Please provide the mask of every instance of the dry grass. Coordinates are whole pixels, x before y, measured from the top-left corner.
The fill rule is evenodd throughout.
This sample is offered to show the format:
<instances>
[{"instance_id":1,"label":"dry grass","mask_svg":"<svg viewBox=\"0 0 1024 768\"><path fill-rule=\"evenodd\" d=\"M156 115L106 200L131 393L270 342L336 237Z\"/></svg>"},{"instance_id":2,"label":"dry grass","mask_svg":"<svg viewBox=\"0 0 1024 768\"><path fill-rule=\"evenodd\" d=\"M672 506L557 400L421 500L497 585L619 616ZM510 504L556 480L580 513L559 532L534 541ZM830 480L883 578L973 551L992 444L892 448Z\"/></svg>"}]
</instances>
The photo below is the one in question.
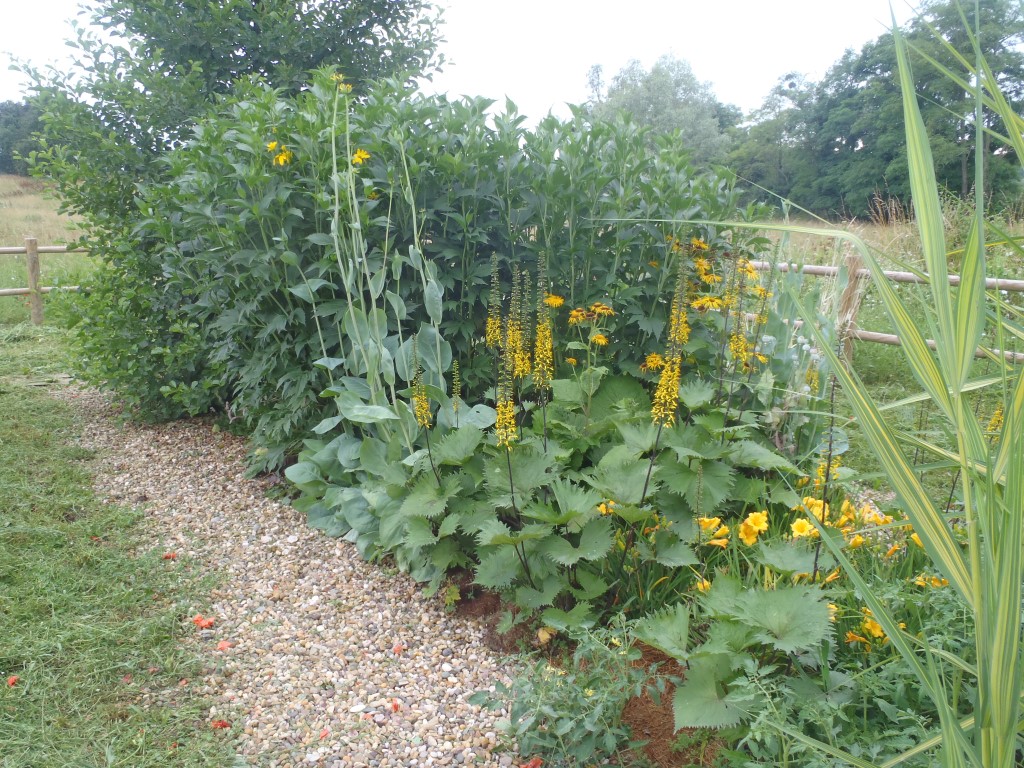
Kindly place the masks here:
<instances>
[{"instance_id":1,"label":"dry grass","mask_svg":"<svg viewBox=\"0 0 1024 768\"><path fill-rule=\"evenodd\" d=\"M59 203L41 180L11 175L0 175L0 246L9 247L23 246L27 237L35 237L40 245L59 245L74 240L77 235L73 218L58 213ZM40 257L42 285L75 285L94 268L94 264L87 254L44 254ZM0 255L0 288L14 288L27 286L25 256ZM20 323L29 319L26 297L0 297L0 324Z\"/></svg>"}]
</instances>

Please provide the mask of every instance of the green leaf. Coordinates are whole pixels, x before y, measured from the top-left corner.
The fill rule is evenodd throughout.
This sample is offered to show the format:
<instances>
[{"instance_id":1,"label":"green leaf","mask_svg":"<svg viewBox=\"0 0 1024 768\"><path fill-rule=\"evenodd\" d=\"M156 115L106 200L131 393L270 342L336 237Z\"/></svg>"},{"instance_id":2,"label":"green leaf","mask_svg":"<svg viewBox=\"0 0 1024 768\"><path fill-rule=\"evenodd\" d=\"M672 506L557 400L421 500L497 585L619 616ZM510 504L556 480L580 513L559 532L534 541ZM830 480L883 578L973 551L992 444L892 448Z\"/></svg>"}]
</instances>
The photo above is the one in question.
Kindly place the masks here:
<instances>
[{"instance_id":1,"label":"green leaf","mask_svg":"<svg viewBox=\"0 0 1024 768\"><path fill-rule=\"evenodd\" d=\"M591 516L595 514L598 505L604 500L602 496L592 489L583 487L561 477L557 477L551 481L550 486L557 508L565 515L576 516Z\"/></svg>"},{"instance_id":2,"label":"green leaf","mask_svg":"<svg viewBox=\"0 0 1024 768\"><path fill-rule=\"evenodd\" d=\"M424 305L428 315L432 322L436 324L440 323L442 319L442 300L443 294L441 286L433 279L428 279L424 288Z\"/></svg>"},{"instance_id":3,"label":"green leaf","mask_svg":"<svg viewBox=\"0 0 1024 768\"><path fill-rule=\"evenodd\" d=\"M690 410L694 410L709 404L713 401L715 394L715 386L709 382L699 379L688 381L680 387L680 402Z\"/></svg>"},{"instance_id":4,"label":"green leaf","mask_svg":"<svg viewBox=\"0 0 1024 768\"><path fill-rule=\"evenodd\" d=\"M742 440L730 444L726 456L736 466L751 467L763 470L783 470L794 473L800 472L793 464L783 457L766 447L750 440Z\"/></svg>"},{"instance_id":5,"label":"green leaf","mask_svg":"<svg viewBox=\"0 0 1024 768\"><path fill-rule=\"evenodd\" d=\"M474 426L461 426L460 428L447 434L438 442L434 451L434 458L438 465L451 465L460 466L474 456L483 440L484 434L480 429Z\"/></svg>"},{"instance_id":6,"label":"green leaf","mask_svg":"<svg viewBox=\"0 0 1024 768\"><path fill-rule=\"evenodd\" d=\"M739 725L747 714L740 706L745 700L730 696L721 677L726 679L731 671L729 665L717 657L694 659L691 663L684 681L676 690L673 699L673 705L675 729L692 728L719 729Z\"/></svg>"},{"instance_id":7,"label":"green leaf","mask_svg":"<svg viewBox=\"0 0 1024 768\"><path fill-rule=\"evenodd\" d=\"M754 639L786 654L815 649L831 634L830 616L826 598L820 589L809 585L783 586L779 585L774 590L754 589L749 590L739 598L739 620L754 629Z\"/></svg>"},{"instance_id":8,"label":"green leaf","mask_svg":"<svg viewBox=\"0 0 1024 768\"><path fill-rule=\"evenodd\" d=\"M521 574L522 567L517 558L515 551L510 547L501 547L482 555L475 576L475 583L487 589L498 590L508 586Z\"/></svg>"},{"instance_id":9,"label":"green leaf","mask_svg":"<svg viewBox=\"0 0 1024 768\"><path fill-rule=\"evenodd\" d=\"M285 469L285 477L305 493L316 496L321 496L327 485L320 474L320 470L315 464L305 461L301 461Z\"/></svg>"},{"instance_id":10,"label":"green leaf","mask_svg":"<svg viewBox=\"0 0 1024 768\"><path fill-rule=\"evenodd\" d=\"M686 661L689 653L689 638L690 634L689 623L690 615L688 606L680 603L663 609L658 612L642 618L635 626L635 635L638 639L680 661Z\"/></svg>"},{"instance_id":11,"label":"green leaf","mask_svg":"<svg viewBox=\"0 0 1024 768\"><path fill-rule=\"evenodd\" d=\"M663 546L659 544L654 559L658 563L667 567L676 568L695 565L700 562L690 545L665 531L666 539L676 539Z\"/></svg>"},{"instance_id":12,"label":"green leaf","mask_svg":"<svg viewBox=\"0 0 1024 768\"><path fill-rule=\"evenodd\" d=\"M403 501L400 510L400 514L408 517L421 516L432 519L444 513L447 507L449 499L458 491L449 487L439 488L436 479L432 473L426 473L419 476ZM450 482L444 485L449 486Z\"/></svg>"},{"instance_id":13,"label":"green leaf","mask_svg":"<svg viewBox=\"0 0 1024 768\"><path fill-rule=\"evenodd\" d=\"M574 546L565 538L553 536L545 540L540 547L540 551L552 560L562 566L571 566L582 560L594 561L603 558L611 548L614 542L611 522L606 518L596 518L587 523L581 531L578 546Z\"/></svg>"},{"instance_id":14,"label":"green leaf","mask_svg":"<svg viewBox=\"0 0 1024 768\"><path fill-rule=\"evenodd\" d=\"M407 519L406 526L406 534L404 542L405 546L415 549L435 544L438 540L438 536L434 533L432 524L426 517L412 516Z\"/></svg>"},{"instance_id":15,"label":"green leaf","mask_svg":"<svg viewBox=\"0 0 1024 768\"><path fill-rule=\"evenodd\" d=\"M696 516L709 516L728 498L734 482L735 476L734 470L727 464L717 461L693 461L693 466L682 464L676 464L669 469L667 463L660 476L667 489L684 498Z\"/></svg>"},{"instance_id":16,"label":"green leaf","mask_svg":"<svg viewBox=\"0 0 1024 768\"><path fill-rule=\"evenodd\" d=\"M356 404L347 404L339 400L339 408L344 418L352 422L369 424L400 419L392 408L378 405Z\"/></svg>"},{"instance_id":17,"label":"green leaf","mask_svg":"<svg viewBox=\"0 0 1024 768\"><path fill-rule=\"evenodd\" d=\"M537 610L545 606L551 605L567 585L562 575L555 573L545 578L538 589L534 589L527 586L520 586L516 591L516 604L531 610Z\"/></svg>"},{"instance_id":18,"label":"green leaf","mask_svg":"<svg viewBox=\"0 0 1024 768\"><path fill-rule=\"evenodd\" d=\"M542 613L541 619L545 625L560 631L568 631L574 629L592 627L595 623L590 604L586 602L580 602L570 611L553 608L549 608Z\"/></svg>"}]
</instances>

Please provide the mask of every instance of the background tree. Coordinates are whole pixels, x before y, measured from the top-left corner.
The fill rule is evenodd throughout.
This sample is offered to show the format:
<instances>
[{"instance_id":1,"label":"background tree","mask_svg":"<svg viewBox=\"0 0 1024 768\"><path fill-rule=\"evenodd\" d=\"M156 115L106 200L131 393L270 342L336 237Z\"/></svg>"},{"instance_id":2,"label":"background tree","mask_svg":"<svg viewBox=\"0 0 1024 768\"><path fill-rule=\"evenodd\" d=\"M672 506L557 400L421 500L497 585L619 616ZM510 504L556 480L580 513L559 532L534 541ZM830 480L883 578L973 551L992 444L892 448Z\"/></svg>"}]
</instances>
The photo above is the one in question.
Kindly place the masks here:
<instances>
[{"instance_id":1,"label":"background tree","mask_svg":"<svg viewBox=\"0 0 1024 768\"><path fill-rule=\"evenodd\" d=\"M866 216L875 195L909 201L910 190L906 167L901 98L897 83L895 49L892 34L886 33L855 51L847 51L816 84L790 79L771 93L750 124L743 128L728 161L739 175L826 216ZM953 195L968 196L974 177L973 97L950 81L933 62L956 72L961 69L943 40L973 62L974 55L956 1L942 0L926 5L921 16L909 24L904 34L912 48L912 65L922 104L921 111L932 138L937 180ZM981 4L979 22L981 47L1010 100L1018 109L1024 102L1024 7L1014 0L990 0ZM1017 193L1019 179L1011 149L985 135L986 192ZM973 4L965 4L964 11L972 30L975 22Z\"/></svg>"},{"instance_id":2,"label":"background tree","mask_svg":"<svg viewBox=\"0 0 1024 768\"><path fill-rule=\"evenodd\" d=\"M313 67L334 66L356 85L375 78L392 77L409 81L437 64L438 20L428 0L324 0L315 4L293 0L101 0L89 16L94 28L78 27L76 62L69 72L25 68L34 81L32 101L42 112L44 145L34 159L37 172L54 178L67 206L104 230L130 214L138 183L159 177L162 166L156 160L163 152L179 144L195 124L239 80L257 78L286 92L295 92Z\"/></svg>"},{"instance_id":3,"label":"background tree","mask_svg":"<svg viewBox=\"0 0 1024 768\"><path fill-rule=\"evenodd\" d=\"M742 113L737 107L720 103L715 97L709 84L699 82L686 61L666 55L658 59L649 72L636 60L630 61L612 80L606 92L603 85L601 68L597 66L591 69L588 79L592 94L591 111L596 118L609 119L621 112L628 112L638 124L652 129L652 137L677 132L683 145L692 151L694 161L701 166L724 159L730 141L727 131L739 123Z\"/></svg>"},{"instance_id":4,"label":"background tree","mask_svg":"<svg viewBox=\"0 0 1024 768\"><path fill-rule=\"evenodd\" d=\"M27 175L28 169L27 162L19 157L27 154L34 148L33 133L39 129L39 118L37 110L27 103L10 101L0 102L0 173Z\"/></svg>"}]
</instances>

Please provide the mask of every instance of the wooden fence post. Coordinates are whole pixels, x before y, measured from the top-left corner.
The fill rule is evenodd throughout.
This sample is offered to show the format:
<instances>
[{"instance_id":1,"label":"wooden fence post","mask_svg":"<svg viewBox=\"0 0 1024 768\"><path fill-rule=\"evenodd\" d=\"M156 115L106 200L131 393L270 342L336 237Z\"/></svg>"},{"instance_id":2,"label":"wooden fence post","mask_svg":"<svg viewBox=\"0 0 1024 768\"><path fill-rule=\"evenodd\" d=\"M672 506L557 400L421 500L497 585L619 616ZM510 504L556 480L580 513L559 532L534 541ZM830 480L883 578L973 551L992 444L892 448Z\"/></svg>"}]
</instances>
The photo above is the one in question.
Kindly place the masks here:
<instances>
[{"instance_id":1,"label":"wooden fence post","mask_svg":"<svg viewBox=\"0 0 1024 768\"><path fill-rule=\"evenodd\" d=\"M856 328L856 320L862 296L861 286L862 278L859 273L863 266L862 259L858 252L853 251L845 257L845 263L847 274L847 283L840 297L837 315L839 333L843 343L843 357L848 367L852 364L854 337L852 333Z\"/></svg>"},{"instance_id":2,"label":"wooden fence post","mask_svg":"<svg viewBox=\"0 0 1024 768\"><path fill-rule=\"evenodd\" d=\"M25 241L29 295L30 309L30 318L33 325L43 325L43 300L40 288L40 268L38 248L38 243L36 237L27 237Z\"/></svg>"}]
</instances>

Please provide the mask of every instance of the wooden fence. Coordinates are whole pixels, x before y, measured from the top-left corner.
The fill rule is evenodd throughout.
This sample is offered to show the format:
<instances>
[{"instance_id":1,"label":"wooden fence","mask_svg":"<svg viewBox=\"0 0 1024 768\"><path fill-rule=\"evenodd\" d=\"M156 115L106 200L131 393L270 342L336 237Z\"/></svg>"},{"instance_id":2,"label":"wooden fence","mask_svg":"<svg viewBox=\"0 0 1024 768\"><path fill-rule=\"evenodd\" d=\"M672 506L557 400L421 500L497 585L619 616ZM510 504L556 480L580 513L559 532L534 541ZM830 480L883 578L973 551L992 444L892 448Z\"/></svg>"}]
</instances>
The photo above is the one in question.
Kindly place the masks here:
<instances>
[{"instance_id":1,"label":"wooden fence","mask_svg":"<svg viewBox=\"0 0 1024 768\"><path fill-rule=\"evenodd\" d=\"M0 288L0 297L29 295L30 316L31 322L36 325L41 325L43 321L43 304L42 295L55 289L49 286L40 286L40 264L39 255L46 254L85 252L74 249L69 249L65 246L39 246L36 238L27 237L24 246L8 247L0 247L0 256L26 254L27 287L21 288ZM61 286L60 290L78 291L79 286Z\"/></svg>"},{"instance_id":2,"label":"wooden fence","mask_svg":"<svg viewBox=\"0 0 1024 768\"><path fill-rule=\"evenodd\" d=\"M850 277L846 286L838 301L837 313L840 336L844 339L844 354L848 362L852 360L853 349L852 344L854 340L891 345L902 345L898 335L863 330L858 327L856 321L865 280L871 277L870 271L864 268L859 255L851 254L846 257L845 269ZM796 271L802 274L819 277L836 277L840 273L841 267L820 265L804 265L755 261L753 265L758 271ZM986 278L986 289L1014 292L1024 292L1024 280ZM884 271L884 275L888 280L898 283L925 284L927 279L910 272ZM979 358L988 357L992 354L1001 355L1008 361L1013 363L1024 362L1024 354L1010 351L988 351L979 347L974 354ZM961 280L960 275L949 275L949 285L958 286ZM926 343L932 350L936 348L935 340L927 339Z\"/></svg>"},{"instance_id":3,"label":"wooden fence","mask_svg":"<svg viewBox=\"0 0 1024 768\"><path fill-rule=\"evenodd\" d=\"M865 279L870 277L870 272L863 268L859 256L852 254L846 258L846 268L850 278L838 302L838 318L844 340L844 354L848 360L852 359L852 342L856 340L893 345L902 344L897 335L864 330L857 327L856 320ZM84 252L62 246L39 246L36 238L26 238L24 247L0 247L0 256L26 254L28 287L0 289L0 297L29 295L31 323L38 325L43 323L43 306L42 295L55 289L40 286L40 254ZM820 277L837 277L841 268L836 266L791 264L756 261L752 265L759 271L797 271L805 275ZM1024 280L988 278L985 288L1015 292L1024 292ZM885 271L884 276L893 282L923 284L926 280L911 272ZM996 352L1011 362L1024 362L1024 353ZM959 275L949 275L949 284L956 287L960 282ZM976 352L977 357L987 357L990 353L980 348ZM62 286L61 290L77 291L79 286ZM935 348L934 340L927 340L929 346Z\"/></svg>"}]
</instances>

